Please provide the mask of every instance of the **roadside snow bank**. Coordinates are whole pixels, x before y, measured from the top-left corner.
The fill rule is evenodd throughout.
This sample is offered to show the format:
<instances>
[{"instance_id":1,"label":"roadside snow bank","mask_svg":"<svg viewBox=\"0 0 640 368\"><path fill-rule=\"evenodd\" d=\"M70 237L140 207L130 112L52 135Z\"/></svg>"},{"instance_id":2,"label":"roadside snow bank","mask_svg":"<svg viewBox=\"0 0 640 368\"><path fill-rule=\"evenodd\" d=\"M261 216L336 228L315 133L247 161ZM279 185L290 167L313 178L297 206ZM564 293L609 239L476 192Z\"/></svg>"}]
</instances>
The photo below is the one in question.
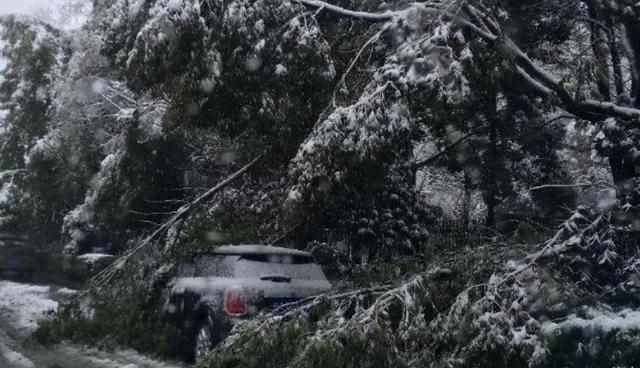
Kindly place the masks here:
<instances>
[{"instance_id":1,"label":"roadside snow bank","mask_svg":"<svg viewBox=\"0 0 640 368\"><path fill-rule=\"evenodd\" d=\"M44 286L16 283L8 281L0 281L0 318L5 321L18 332L27 334L33 332L37 327L38 320L40 320L45 312L57 309L59 303L51 298L51 288L48 286Z\"/></svg>"},{"instance_id":2,"label":"roadside snow bank","mask_svg":"<svg viewBox=\"0 0 640 368\"><path fill-rule=\"evenodd\" d=\"M101 351L96 349L81 347L73 345L63 345L55 352L59 355L65 357L65 360L61 360L59 364L69 364L73 367L89 366L99 368L186 368L186 366L178 363L170 363L158 361L144 356L134 350L123 350L108 352Z\"/></svg>"},{"instance_id":3,"label":"roadside snow bank","mask_svg":"<svg viewBox=\"0 0 640 368\"><path fill-rule=\"evenodd\" d=\"M13 351L4 346L0 343L0 352L8 365L11 367L16 368L31 368L35 367L34 363L19 352Z\"/></svg>"},{"instance_id":4,"label":"roadside snow bank","mask_svg":"<svg viewBox=\"0 0 640 368\"><path fill-rule=\"evenodd\" d=\"M16 351L6 350L4 347L0 346L0 349L4 358L11 367L18 368L34 368L33 362L23 355Z\"/></svg>"}]
</instances>

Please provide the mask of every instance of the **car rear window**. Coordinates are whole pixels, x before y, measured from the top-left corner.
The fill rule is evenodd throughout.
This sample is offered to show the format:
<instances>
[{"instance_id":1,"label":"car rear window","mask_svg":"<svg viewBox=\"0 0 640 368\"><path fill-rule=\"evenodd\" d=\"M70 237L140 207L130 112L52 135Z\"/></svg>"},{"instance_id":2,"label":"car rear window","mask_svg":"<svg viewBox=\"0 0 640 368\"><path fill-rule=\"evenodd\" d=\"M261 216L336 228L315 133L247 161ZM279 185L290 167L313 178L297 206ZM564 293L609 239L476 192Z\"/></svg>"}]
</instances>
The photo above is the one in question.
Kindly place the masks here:
<instances>
[{"instance_id":1,"label":"car rear window","mask_svg":"<svg viewBox=\"0 0 640 368\"><path fill-rule=\"evenodd\" d=\"M283 254L265 254L257 253L255 254L245 254L238 256L235 265L235 277L242 278L284 277L293 280L326 280L321 268L312 256Z\"/></svg>"},{"instance_id":2,"label":"car rear window","mask_svg":"<svg viewBox=\"0 0 640 368\"><path fill-rule=\"evenodd\" d=\"M203 254L194 259L192 263L180 265L178 274L182 277L230 277L243 278L278 277L282 276L302 280L326 280L324 274L313 256L303 255L256 253L249 253L240 255L215 255Z\"/></svg>"},{"instance_id":3,"label":"car rear window","mask_svg":"<svg viewBox=\"0 0 640 368\"><path fill-rule=\"evenodd\" d=\"M311 264L316 263L315 259L311 256L301 255L279 254L247 254L240 256L240 260L247 260L257 262L269 263L282 264Z\"/></svg>"},{"instance_id":4,"label":"car rear window","mask_svg":"<svg viewBox=\"0 0 640 368\"><path fill-rule=\"evenodd\" d=\"M234 262L236 261L237 257L232 256L203 254L196 257L192 263L182 264L179 268L178 275L182 277L204 277L208 276L217 277L228 277L233 274Z\"/></svg>"}]
</instances>

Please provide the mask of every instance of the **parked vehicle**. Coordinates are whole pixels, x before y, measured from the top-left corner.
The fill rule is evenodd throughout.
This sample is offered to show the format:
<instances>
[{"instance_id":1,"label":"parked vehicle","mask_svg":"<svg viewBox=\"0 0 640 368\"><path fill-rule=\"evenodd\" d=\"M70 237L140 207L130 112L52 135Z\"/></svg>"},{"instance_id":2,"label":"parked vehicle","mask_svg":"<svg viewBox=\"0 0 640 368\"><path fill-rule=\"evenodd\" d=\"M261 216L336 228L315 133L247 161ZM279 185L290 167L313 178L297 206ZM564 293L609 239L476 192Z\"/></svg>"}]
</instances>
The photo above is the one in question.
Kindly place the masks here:
<instances>
[{"instance_id":1,"label":"parked vehicle","mask_svg":"<svg viewBox=\"0 0 640 368\"><path fill-rule=\"evenodd\" d=\"M300 305L303 299L329 291L331 286L318 263L309 253L285 248L253 245L222 246L195 256L191 262L179 265L177 277L173 280L167 307L167 311L189 339L195 362L201 360L208 352L225 338L234 324L243 319L250 318L265 309L274 308L283 309L294 308Z\"/></svg>"},{"instance_id":2,"label":"parked vehicle","mask_svg":"<svg viewBox=\"0 0 640 368\"><path fill-rule=\"evenodd\" d=\"M0 276L7 277L22 277L26 276L36 269L37 257L36 252L33 248L29 246L27 239L9 235L0 234Z\"/></svg>"}]
</instances>

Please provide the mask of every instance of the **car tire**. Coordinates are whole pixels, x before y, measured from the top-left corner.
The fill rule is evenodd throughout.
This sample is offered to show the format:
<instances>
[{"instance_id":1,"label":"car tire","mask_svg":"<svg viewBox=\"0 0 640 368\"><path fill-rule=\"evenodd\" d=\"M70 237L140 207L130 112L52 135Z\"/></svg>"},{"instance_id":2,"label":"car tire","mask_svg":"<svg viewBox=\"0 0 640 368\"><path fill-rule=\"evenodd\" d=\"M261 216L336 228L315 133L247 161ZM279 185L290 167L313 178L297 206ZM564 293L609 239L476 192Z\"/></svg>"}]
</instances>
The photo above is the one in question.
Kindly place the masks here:
<instances>
[{"instance_id":1,"label":"car tire","mask_svg":"<svg viewBox=\"0 0 640 368\"><path fill-rule=\"evenodd\" d=\"M196 325L194 341L193 357L196 364L200 362L205 357L209 351L213 350L223 340L225 335L224 330L224 324L221 319L215 318L210 314L205 317Z\"/></svg>"},{"instance_id":2,"label":"car tire","mask_svg":"<svg viewBox=\"0 0 640 368\"><path fill-rule=\"evenodd\" d=\"M194 360L196 364L202 361L207 354L217 345L217 341L214 328L215 328L213 321L210 317L207 317L199 324L195 330L195 336L194 340L195 344L194 349Z\"/></svg>"}]
</instances>

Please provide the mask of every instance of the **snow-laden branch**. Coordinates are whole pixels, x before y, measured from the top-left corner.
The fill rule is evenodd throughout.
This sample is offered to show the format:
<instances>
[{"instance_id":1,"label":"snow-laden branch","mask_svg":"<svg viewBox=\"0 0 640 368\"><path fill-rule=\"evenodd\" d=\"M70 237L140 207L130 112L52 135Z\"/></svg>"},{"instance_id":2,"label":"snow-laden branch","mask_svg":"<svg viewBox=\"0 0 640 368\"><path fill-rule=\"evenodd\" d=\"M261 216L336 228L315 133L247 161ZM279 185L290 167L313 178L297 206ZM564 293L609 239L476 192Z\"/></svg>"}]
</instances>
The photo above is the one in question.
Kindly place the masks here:
<instances>
[{"instance_id":1,"label":"snow-laden branch","mask_svg":"<svg viewBox=\"0 0 640 368\"><path fill-rule=\"evenodd\" d=\"M326 10L340 15L346 17L355 18L375 22L385 22L397 16L400 13L389 11L381 13L376 13L350 10L334 5L328 3L324 1L314 0L298 0L299 3L307 7Z\"/></svg>"},{"instance_id":2,"label":"snow-laden branch","mask_svg":"<svg viewBox=\"0 0 640 368\"><path fill-rule=\"evenodd\" d=\"M381 13L350 10L318 0L299 0L299 3L307 7L329 12L345 17L374 22L391 22L397 19L419 14L425 17L425 23L431 19L436 19L449 22L471 36L484 41L491 46L501 48L511 56L510 60L516 72L522 79L524 85L529 87L535 93L545 98L555 98L558 106L578 118L594 122L601 121L611 117L628 122L640 122L640 109L607 101L591 100L582 100L578 98L564 85L563 81L541 65L533 60L512 40L503 32L497 20L491 15L491 11L484 8L479 4L475 6L465 2L438 2L428 1L409 4L407 8L397 11L389 11ZM345 77L358 59L363 50L380 37L381 32L365 43L345 74L339 85L343 85ZM430 164L448 151L446 150L432 158L413 163L412 167L417 168ZM335 106L335 91L331 106ZM462 142L454 142L451 148Z\"/></svg>"},{"instance_id":3,"label":"snow-laden branch","mask_svg":"<svg viewBox=\"0 0 640 368\"><path fill-rule=\"evenodd\" d=\"M503 47L514 56L517 69L524 79L531 87L540 92L545 93L552 91L559 97L567 111L586 120L601 119L608 117L613 117L625 120L640 121L640 109L622 106L609 102L592 100L582 101L577 101L565 87L562 82L532 60L524 53L520 47L507 36L503 35ZM479 32L474 29L469 29L487 41L493 42L497 40L497 37L486 36L484 31Z\"/></svg>"},{"instance_id":4,"label":"snow-laden branch","mask_svg":"<svg viewBox=\"0 0 640 368\"><path fill-rule=\"evenodd\" d=\"M530 75L520 66L516 66L516 70L520 76L524 79L531 88L543 96L546 97L550 96L554 92L548 88Z\"/></svg>"},{"instance_id":5,"label":"snow-laden branch","mask_svg":"<svg viewBox=\"0 0 640 368\"><path fill-rule=\"evenodd\" d=\"M27 171L24 169L11 169L13 170L8 170L0 172L0 180L4 179L4 178L9 176L14 177L19 173L23 173Z\"/></svg>"},{"instance_id":6,"label":"snow-laden branch","mask_svg":"<svg viewBox=\"0 0 640 368\"><path fill-rule=\"evenodd\" d=\"M429 270L395 286L388 285L345 292L325 294L308 298L300 302L302 306L289 311L285 308L270 311L266 311L255 318L239 324L225 341L220 349L232 349L237 345L245 344L248 338L260 336L275 328L281 327L283 323L298 323L313 314L316 321L313 333L313 341L320 341L330 340L338 336L354 331L368 332L382 326L389 326L390 319L399 317L398 331L407 330L411 324L419 321L423 314L422 304L424 295L428 295L428 289L433 280L451 275L452 271L448 269L436 268ZM395 312L401 312L392 316L391 309Z\"/></svg>"},{"instance_id":7,"label":"snow-laden branch","mask_svg":"<svg viewBox=\"0 0 640 368\"><path fill-rule=\"evenodd\" d=\"M588 120L603 119L609 117L619 118L623 120L640 121L640 109L618 105L614 103L594 100L581 101L577 100L561 81L531 59L518 45L502 32L498 22L482 10L467 3L463 7L467 16L458 12L452 13L441 3L424 2L409 5L425 14L430 14L443 20L449 21L463 29L492 44L503 47L513 56L517 72L530 87L539 93L549 96L553 94L559 98L564 108L569 112L581 118ZM299 4L316 9L322 9L346 17L355 18L367 21L380 22L388 21L406 14L407 10L377 13L351 10L318 0L299 0Z\"/></svg>"},{"instance_id":8,"label":"snow-laden branch","mask_svg":"<svg viewBox=\"0 0 640 368\"><path fill-rule=\"evenodd\" d=\"M347 89L346 83L346 79L353 69L358 61L361 57L365 50L378 41L387 29L388 27L385 26L379 31L366 41L364 45L360 49L356 55L352 60L346 70L343 74L338 84L333 93L332 102L332 106L337 107L337 93L340 88Z\"/></svg>"},{"instance_id":9,"label":"snow-laden branch","mask_svg":"<svg viewBox=\"0 0 640 368\"><path fill-rule=\"evenodd\" d=\"M536 191L546 189L550 189L573 188L585 188L599 186L603 186L615 188L613 184L603 181L598 181L600 182L590 183L564 184L547 184L530 188L529 191Z\"/></svg>"}]
</instances>

